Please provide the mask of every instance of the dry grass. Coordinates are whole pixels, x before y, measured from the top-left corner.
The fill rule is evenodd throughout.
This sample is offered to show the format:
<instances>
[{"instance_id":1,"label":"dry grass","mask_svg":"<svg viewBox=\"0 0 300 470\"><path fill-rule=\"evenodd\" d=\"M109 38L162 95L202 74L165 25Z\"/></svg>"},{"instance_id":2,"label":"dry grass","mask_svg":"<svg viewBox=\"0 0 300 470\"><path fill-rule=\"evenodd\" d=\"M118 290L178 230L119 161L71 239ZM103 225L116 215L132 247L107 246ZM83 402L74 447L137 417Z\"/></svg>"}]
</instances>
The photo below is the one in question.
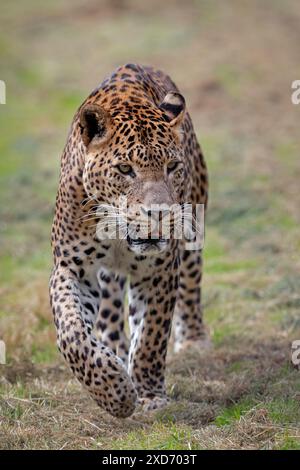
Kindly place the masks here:
<instances>
[{"instance_id":1,"label":"dry grass","mask_svg":"<svg viewBox=\"0 0 300 470\"><path fill-rule=\"evenodd\" d=\"M224 449L300 449L299 371L290 364L291 340L300 338L299 308L300 304L299 183L300 171L299 120L300 106L293 106L290 100L291 82L299 77L299 2L264 0L223 2L199 0L142 3L136 0L89 2L63 0L42 3L31 0L23 4L12 0L1 5L0 54L8 93L6 106L0 108L0 201L0 298L0 336L7 344L8 364L1 367L0 392L0 447L4 449L72 449L146 448L177 449L219 448ZM150 63L166 70L175 79L186 98L209 165L211 190L205 249L204 305L215 348L206 356L196 353L175 357L170 354L167 381L173 403L163 412L149 416L137 415L123 421L108 416L91 401L63 364L56 350L54 329L48 302L48 280L51 264L49 234L59 170L58 156L64 144L69 123L77 107L93 87L117 65L129 61Z\"/></svg>"},{"instance_id":2,"label":"dry grass","mask_svg":"<svg viewBox=\"0 0 300 470\"><path fill-rule=\"evenodd\" d=\"M126 420L115 419L103 412L88 398L63 364L52 366L35 366L31 362L11 364L6 370L1 382L1 399L0 403L1 417L0 440L2 448L82 449L139 448L183 449L220 448L276 448L284 445L287 440L297 442L300 436L299 427L300 412L299 407L300 394L296 391L300 384L299 372L286 364L285 345L279 342L275 344L245 344L233 353L227 348L216 349L209 357L198 354L187 354L179 359L170 358L168 376L169 392L174 402L167 408L159 413L148 415L137 414Z\"/></svg>"}]
</instances>

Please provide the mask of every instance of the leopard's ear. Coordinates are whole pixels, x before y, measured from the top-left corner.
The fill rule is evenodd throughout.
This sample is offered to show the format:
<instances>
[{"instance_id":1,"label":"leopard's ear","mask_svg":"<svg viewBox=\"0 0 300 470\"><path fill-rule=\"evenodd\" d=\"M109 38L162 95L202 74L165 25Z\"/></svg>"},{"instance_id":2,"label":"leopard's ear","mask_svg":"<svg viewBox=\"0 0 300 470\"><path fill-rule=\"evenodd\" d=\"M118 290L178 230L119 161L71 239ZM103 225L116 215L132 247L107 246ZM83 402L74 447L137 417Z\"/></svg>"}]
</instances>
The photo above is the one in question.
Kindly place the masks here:
<instances>
[{"instance_id":1,"label":"leopard's ear","mask_svg":"<svg viewBox=\"0 0 300 470\"><path fill-rule=\"evenodd\" d=\"M167 117L169 122L171 126L175 126L181 123L184 116L186 107L185 104L185 100L183 96L179 93L175 92L168 92L160 106L160 109L162 109Z\"/></svg>"},{"instance_id":2,"label":"leopard's ear","mask_svg":"<svg viewBox=\"0 0 300 470\"><path fill-rule=\"evenodd\" d=\"M87 147L92 143L97 145L102 143L106 141L109 137L111 133L111 118L108 112L98 105L92 104L84 105L80 112L79 121L83 143Z\"/></svg>"}]
</instances>

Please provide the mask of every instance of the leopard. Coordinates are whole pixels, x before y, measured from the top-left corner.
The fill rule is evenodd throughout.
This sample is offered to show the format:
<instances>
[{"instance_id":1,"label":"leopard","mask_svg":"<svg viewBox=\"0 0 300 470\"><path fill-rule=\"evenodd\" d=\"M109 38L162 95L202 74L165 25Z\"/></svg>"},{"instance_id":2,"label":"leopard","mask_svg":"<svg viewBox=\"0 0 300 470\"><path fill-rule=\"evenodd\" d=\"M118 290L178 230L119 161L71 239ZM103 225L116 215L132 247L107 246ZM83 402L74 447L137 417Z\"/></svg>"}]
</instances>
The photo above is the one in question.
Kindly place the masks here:
<instances>
[{"instance_id":1,"label":"leopard","mask_svg":"<svg viewBox=\"0 0 300 470\"><path fill-rule=\"evenodd\" d=\"M126 227L135 220L135 212L130 211L130 207L141 207L147 220L154 218L157 223L164 219L165 210L151 210L152 207L169 207L173 204L201 205L206 209L208 198L208 173L202 150L196 136L184 97L169 76L154 67L129 63L119 67L91 92L75 113L62 155L59 181L51 237L53 264L49 285L51 306L55 324L58 348L72 372L97 405L114 417L126 418L139 409L147 412L162 408L170 402L166 387L166 361L168 345L173 343L174 354L182 354L186 349L204 350L211 347L210 332L204 322L201 295L203 248L188 250L185 240L175 236L163 237L160 230L148 236L131 236ZM126 229L123 237L105 237L99 228L107 224L106 233L113 224L113 220L118 220ZM118 205L121 197L125 198L129 217L123 221L123 214Z\"/></svg>"}]
</instances>

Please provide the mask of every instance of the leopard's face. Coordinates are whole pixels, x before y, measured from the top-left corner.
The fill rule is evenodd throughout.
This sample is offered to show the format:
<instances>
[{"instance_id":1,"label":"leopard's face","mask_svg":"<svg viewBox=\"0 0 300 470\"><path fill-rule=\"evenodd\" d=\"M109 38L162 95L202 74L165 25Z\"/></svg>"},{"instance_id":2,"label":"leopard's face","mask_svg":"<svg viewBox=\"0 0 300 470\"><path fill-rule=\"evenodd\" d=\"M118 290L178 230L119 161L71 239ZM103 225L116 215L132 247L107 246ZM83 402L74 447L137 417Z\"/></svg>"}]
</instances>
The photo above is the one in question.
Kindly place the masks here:
<instances>
[{"instance_id":1,"label":"leopard's face","mask_svg":"<svg viewBox=\"0 0 300 470\"><path fill-rule=\"evenodd\" d=\"M176 94L177 104L168 104L165 111L163 107L156 109L148 103L140 109L127 109L113 117L97 105L87 105L81 112L82 139L86 146L86 153L83 177L85 189L89 197L95 200L98 206L101 230L108 225L102 224L104 217L111 227L112 220L117 221L121 229L118 235L126 239L132 251L141 254L150 254L167 249L172 230L172 215L166 212L175 204L179 205L184 202L185 184L185 162L180 130L180 124L184 111L184 101L178 102L178 94ZM114 229L111 233L116 234Z\"/></svg>"}]
</instances>

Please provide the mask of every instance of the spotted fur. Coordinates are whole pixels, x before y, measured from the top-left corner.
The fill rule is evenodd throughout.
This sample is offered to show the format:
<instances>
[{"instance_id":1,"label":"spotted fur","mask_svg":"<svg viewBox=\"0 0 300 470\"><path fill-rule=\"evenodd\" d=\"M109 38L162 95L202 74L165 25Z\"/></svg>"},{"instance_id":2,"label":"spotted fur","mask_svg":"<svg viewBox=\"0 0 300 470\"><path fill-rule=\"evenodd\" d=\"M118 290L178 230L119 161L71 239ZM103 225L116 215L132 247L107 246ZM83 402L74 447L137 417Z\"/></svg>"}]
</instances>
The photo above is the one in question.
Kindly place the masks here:
<instances>
[{"instance_id":1,"label":"spotted fur","mask_svg":"<svg viewBox=\"0 0 300 470\"><path fill-rule=\"evenodd\" d=\"M206 205L208 183L206 165L182 96L168 76L149 67L129 64L120 67L95 90L90 95L75 114L61 162L61 172L52 232L54 266L50 282L50 296L57 333L58 347L75 375L98 404L114 416L125 417L133 413L138 403L142 403L146 409L154 409L167 403L165 384L165 362L174 311L175 350L179 351L190 344L200 346L206 343L207 337L202 318L200 285L202 268L201 253L184 249L184 242L176 240L135 243L131 240L102 240L97 237L95 225L99 221L95 209L99 204L114 205L120 195L126 195L129 203L148 207L153 203L201 203ZM130 342L124 332L124 302L128 277Z\"/></svg>"}]
</instances>

